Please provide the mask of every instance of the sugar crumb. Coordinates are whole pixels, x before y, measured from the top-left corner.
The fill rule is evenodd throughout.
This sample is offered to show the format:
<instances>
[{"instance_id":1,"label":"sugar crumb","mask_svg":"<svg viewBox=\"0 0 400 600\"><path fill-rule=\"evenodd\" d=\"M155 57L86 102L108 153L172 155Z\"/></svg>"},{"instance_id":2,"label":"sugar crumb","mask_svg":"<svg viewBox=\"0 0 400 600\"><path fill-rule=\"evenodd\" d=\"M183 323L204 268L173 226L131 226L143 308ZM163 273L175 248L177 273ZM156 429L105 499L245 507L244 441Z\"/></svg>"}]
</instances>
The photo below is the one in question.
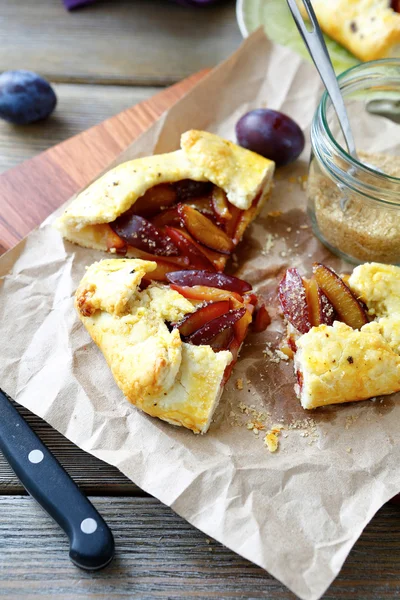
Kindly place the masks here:
<instances>
[{"instance_id":1,"label":"sugar crumb","mask_svg":"<svg viewBox=\"0 0 400 600\"><path fill-rule=\"evenodd\" d=\"M238 378L236 381L236 388L239 390L243 390L243 380L242 378Z\"/></svg>"}]
</instances>

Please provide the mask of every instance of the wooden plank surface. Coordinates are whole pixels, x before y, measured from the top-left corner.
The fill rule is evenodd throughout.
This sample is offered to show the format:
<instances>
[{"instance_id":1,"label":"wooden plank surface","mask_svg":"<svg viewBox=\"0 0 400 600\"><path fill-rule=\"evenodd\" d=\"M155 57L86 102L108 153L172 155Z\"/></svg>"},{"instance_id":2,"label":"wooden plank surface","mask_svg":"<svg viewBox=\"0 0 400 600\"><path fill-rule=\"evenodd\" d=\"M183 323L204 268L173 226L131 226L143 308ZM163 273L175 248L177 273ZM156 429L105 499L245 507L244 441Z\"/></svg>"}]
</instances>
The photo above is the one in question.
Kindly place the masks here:
<instances>
[{"instance_id":1,"label":"wooden plank surface","mask_svg":"<svg viewBox=\"0 0 400 600\"><path fill-rule=\"evenodd\" d=\"M55 84L54 86L58 99L56 110L49 119L27 126L15 126L0 119L0 173L16 166L22 162L75 135L153 96L160 89L152 87L134 87L64 84Z\"/></svg>"},{"instance_id":2,"label":"wooden plank surface","mask_svg":"<svg viewBox=\"0 0 400 600\"><path fill-rule=\"evenodd\" d=\"M204 71L190 77L125 111L23 163L19 166L0 175L0 247L7 249L13 246L74 193L98 175L124 149L157 118L205 75Z\"/></svg>"},{"instance_id":3,"label":"wooden plank surface","mask_svg":"<svg viewBox=\"0 0 400 600\"><path fill-rule=\"evenodd\" d=\"M29 497L4 497L0 498L0 597L27 600L38 598L42 600L75 600L79 598L136 598L145 599L166 598L170 600L191 598L224 600L262 598L266 600L295 600L295 596L264 571L194 529L170 509L151 498L93 498L93 502L113 529L116 543L116 558L105 570L95 573L87 573L79 570L69 562L67 540L61 531ZM368 526L346 562L340 575L322 600L390 600L399 597L400 573L400 532L399 509L388 505L381 510L379 519L374 519Z\"/></svg>"},{"instance_id":4,"label":"wooden plank surface","mask_svg":"<svg viewBox=\"0 0 400 600\"><path fill-rule=\"evenodd\" d=\"M34 70L56 82L86 82L131 85L169 85L203 68L213 66L225 58L234 51L242 40L236 21L234 0L229 0L210 7L200 8L182 7L168 0L104 0L84 9L70 13L64 10L61 0L0 0L0 71L12 68Z\"/></svg>"},{"instance_id":5,"label":"wooden plank surface","mask_svg":"<svg viewBox=\"0 0 400 600\"><path fill-rule=\"evenodd\" d=\"M16 405L18 410L41 439L64 467L74 480L83 490L86 494L97 495L145 495L145 493L128 479L116 468L103 462L91 455L81 450L41 419L23 407ZM0 452L0 494L15 495L26 493L22 485Z\"/></svg>"},{"instance_id":6,"label":"wooden plank surface","mask_svg":"<svg viewBox=\"0 0 400 600\"><path fill-rule=\"evenodd\" d=\"M207 543L206 537L151 497L136 497L141 492L115 469L82 452L38 418L21 408L23 414L86 493L95 494L94 503L102 512L114 531L117 544L117 558L108 570L91 575L77 570L69 563L66 540L60 531L27 496L13 496L24 491L0 455L0 557L0 597L18 599L134 598L257 598L293 600L294 596L265 572L214 542ZM1 40L0 69L26 68L38 71L56 83L60 104L52 120L28 129L0 124L0 171L146 98L154 90L128 86L141 84L156 86L178 80L202 67L216 64L238 46L240 37L235 21L233 0L203 11L179 7L165 0L101 0L93 6L73 14L64 11L59 0L40 0L40 11L37 2L0 0ZM137 135L194 83L192 79L99 126L0 176L0 252L14 244L53 209L106 166ZM398 507L388 504L375 517L350 555L339 577L325 596L324 600L381 600L400 597L400 524ZM29 185L29 210L21 206L21 186ZM43 193L49 180L53 183L51 199ZM105 498L98 494L133 496Z\"/></svg>"}]
</instances>

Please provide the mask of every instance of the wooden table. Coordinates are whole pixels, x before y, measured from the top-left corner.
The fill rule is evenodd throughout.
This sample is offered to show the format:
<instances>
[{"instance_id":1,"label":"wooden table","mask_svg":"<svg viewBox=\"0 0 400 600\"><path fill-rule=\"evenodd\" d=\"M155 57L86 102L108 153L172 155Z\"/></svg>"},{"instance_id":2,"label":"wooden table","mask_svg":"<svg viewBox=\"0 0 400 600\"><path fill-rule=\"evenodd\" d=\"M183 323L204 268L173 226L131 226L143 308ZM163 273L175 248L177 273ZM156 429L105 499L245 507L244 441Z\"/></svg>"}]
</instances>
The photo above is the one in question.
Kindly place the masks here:
<instances>
[{"instance_id":1,"label":"wooden table","mask_svg":"<svg viewBox=\"0 0 400 600\"><path fill-rule=\"evenodd\" d=\"M106 0L82 11L70 15L64 11L59 0L19 0L15 2L0 0L0 69L23 68L38 71L53 82L59 98L57 113L47 122L19 129L0 121L0 172L154 94L160 87L177 81L201 68L214 65L233 51L240 42L232 1L204 10L185 9L162 0ZM145 494L115 469L82 452L42 421L24 409L19 409L75 480L91 498L114 530L118 557L102 572L90 574L78 570L69 562L66 537L26 494L0 454L0 597L17 599L134 598L238 598L293 599L294 595L266 573L200 533L157 501ZM324 600L380 600L400 597L400 522L398 505L390 504L384 507L368 526L348 558L340 575L324 596Z\"/></svg>"}]
</instances>

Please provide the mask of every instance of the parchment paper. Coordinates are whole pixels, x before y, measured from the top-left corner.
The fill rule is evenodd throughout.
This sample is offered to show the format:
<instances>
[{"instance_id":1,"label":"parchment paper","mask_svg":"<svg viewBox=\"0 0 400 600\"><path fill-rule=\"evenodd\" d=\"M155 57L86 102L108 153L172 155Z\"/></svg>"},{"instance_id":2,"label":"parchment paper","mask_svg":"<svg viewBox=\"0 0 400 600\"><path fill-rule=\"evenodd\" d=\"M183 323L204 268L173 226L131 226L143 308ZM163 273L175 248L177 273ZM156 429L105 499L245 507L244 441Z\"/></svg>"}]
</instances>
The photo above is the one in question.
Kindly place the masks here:
<instances>
[{"instance_id":1,"label":"parchment paper","mask_svg":"<svg viewBox=\"0 0 400 600\"><path fill-rule=\"evenodd\" d=\"M397 396L307 413L300 408L293 391L292 365L278 358L275 351L282 327L276 304L276 286L286 266L299 266L306 274L315 258L337 268L344 268L312 235L305 212L305 194L301 178L307 172L308 147L299 162L278 172L272 198L247 234L236 255L239 275L249 280L266 299L274 320L266 333L250 336L225 392L217 417L208 434L201 437L144 415L125 400L113 380L104 359L75 315L71 298L86 266L105 255L63 242L51 225L54 215L0 260L1 386L13 398L52 425L82 449L115 466L146 491L155 496L195 526L268 571L304 600L314 600L320 597L338 573L353 544L379 507L400 490L399 402ZM177 149L180 133L190 128L205 128L234 140L234 123L250 107L268 106L290 114L307 132L322 89L313 68L287 49L269 44L261 32L254 33L235 54L202 81L118 158L118 163L140 155ZM278 452L271 454L262 442L267 429L277 422L283 425ZM257 435L250 429L257 420L261 432Z\"/></svg>"}]
</instances>

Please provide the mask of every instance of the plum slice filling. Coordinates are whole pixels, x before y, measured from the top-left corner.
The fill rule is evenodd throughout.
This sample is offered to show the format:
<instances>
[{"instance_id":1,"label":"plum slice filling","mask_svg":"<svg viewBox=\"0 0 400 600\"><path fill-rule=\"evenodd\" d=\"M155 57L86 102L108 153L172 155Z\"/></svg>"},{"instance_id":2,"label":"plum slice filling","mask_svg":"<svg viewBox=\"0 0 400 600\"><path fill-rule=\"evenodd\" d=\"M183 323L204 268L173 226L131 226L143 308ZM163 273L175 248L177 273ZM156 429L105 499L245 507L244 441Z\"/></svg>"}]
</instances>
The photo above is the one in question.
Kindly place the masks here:
<instances>
[{"instance_id":1,"label":"plum slice filling","mask_svg":"<svg viewBox=\"0 0 400 600\"><path fill-rule=\"evenodd\" d=\"M282 311L288 322L301 334L307 333L311 328L323 325L331 326L335 320L341 321L354 329L359 329L369 322L367 308L353 293L348 285L346 276L340 277L330 268L320 263L314 263L312 276L309 280L301 276L297 268L288 269L280 283L278 295ZM289 331L287 341L294 351L296 350L295 343L292 339L292 335Z\"/></svg>"},{"instance_id":2,"label":"plum slice filling","mask_svg":"<svg viewBox=\"0 0 400 600\"><path fill-rule=\"evenodd\" d=\"M191 269L172 272L166 274L170 287L191 301L196 307L195 311L186 315L181 321L174 323L166 323L170 330L177 329L183 342L195 345L209 345L216 352L223 350L230 350L233 356L233 361L227 368L224 378L225 383L238 357L238 352L251 325L254 334L265 330L270 323L270 319L266 307L254 293L250 284L236 277L205 270L195 270Z\"/></svg>"},{"instance_id":3,"label":"plum slice filling","mask_svg":"<svg viewBox=\"0 0 400 600\"><path fill-rule=\"evenodd\" d=\"M146 260L155 260L159 265L156 275L157 280L166 280L166 274L173 270L167 266L174 257L183 259L182 269L199 269L222 272L229 257L240 240L247 226L255 216L261 193L255 198L251 207L247 210L240 210L229 202L224 191L210 182L202 182L186 179L173 183L165 183L154 186L136 201L133 206L108 225L110 229L107 238L107 247L111 252L122 254L130 253L138 258L142 258L141 253L147 253Z\"/></svg>"}]
</instances>

